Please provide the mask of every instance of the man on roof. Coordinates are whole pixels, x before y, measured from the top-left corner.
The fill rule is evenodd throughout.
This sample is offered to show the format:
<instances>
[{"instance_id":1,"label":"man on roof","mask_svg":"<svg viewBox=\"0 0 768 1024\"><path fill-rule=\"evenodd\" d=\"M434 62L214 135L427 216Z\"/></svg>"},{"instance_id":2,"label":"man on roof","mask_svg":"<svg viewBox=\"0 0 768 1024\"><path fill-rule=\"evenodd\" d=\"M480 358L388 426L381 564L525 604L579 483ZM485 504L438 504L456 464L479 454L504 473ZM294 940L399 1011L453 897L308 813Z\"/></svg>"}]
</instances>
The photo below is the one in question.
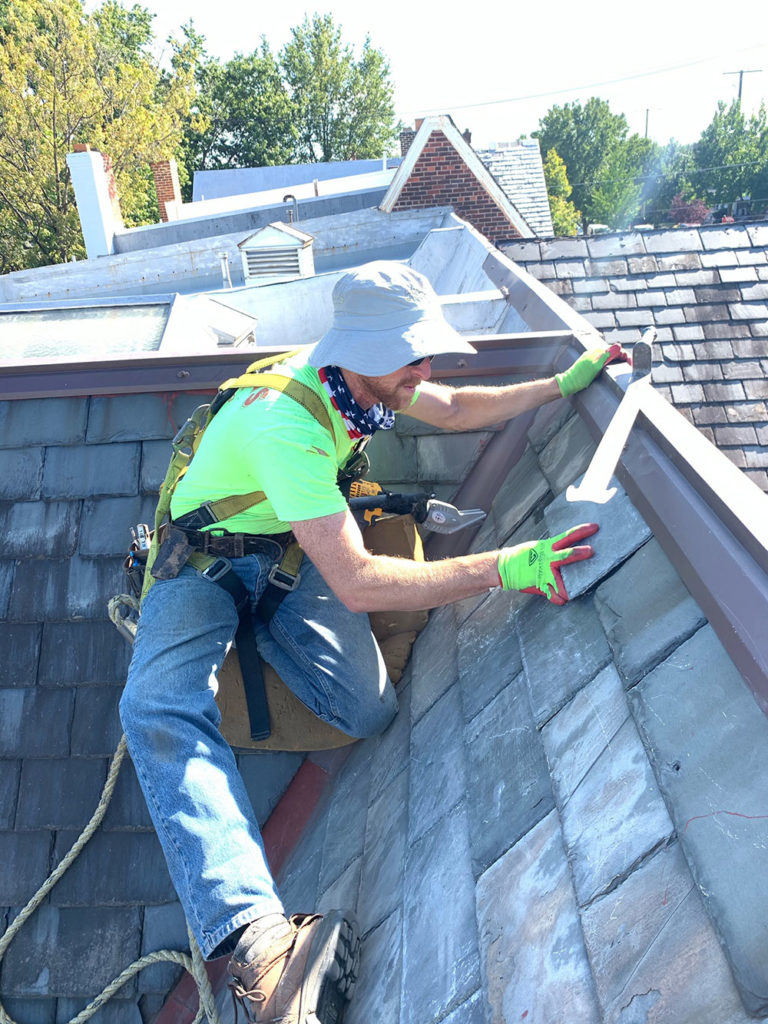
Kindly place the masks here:
<instances>
[{"instance_id":1,"label":"man on roof","mask_svg":"<svg viewBox=\"0 0 768 1024\"><path fill-rule=\"evenodd\" d=\"M259 652L310 711L353 738L382 732L396 713L397 700L370 628L367 611L434 608L499 587L536 593L557 605L568 601L559 568L592 555L592 547L578 543L598 531L595 524L577 526L556 538L433 562L419 562L369 553L337 482L339 471L377 429L390 429L397 409L440 429L482 429L587 387L609 360L627 358L618 346L583 354L568 370L554 377L506 386L449 388L429 380L433 355L476 351L448 325L428 280L405 264L379 261L343 275L333 290L333 325L317 343L278 368L314 394L313 409L271 387L239 388L211 421L189 468L173 493L172 522L199 540L201 510L225 497L258 491L260 501L215 523L232 548L231 566L255 608L288 541L294 537L305 551L299 584L284 596L268 623L253 618ZM144 601L121 713L130 752L187 919L206 960L229 955L230 986L253 1024L337 1024L357 974L359 939L354 915L343 911L287 917L267 864L260 832L231 750L219 731L215 677L239 623L234 597L210 576L186 564L174 577L156 581Z\"/></svg>"}]
</instances>

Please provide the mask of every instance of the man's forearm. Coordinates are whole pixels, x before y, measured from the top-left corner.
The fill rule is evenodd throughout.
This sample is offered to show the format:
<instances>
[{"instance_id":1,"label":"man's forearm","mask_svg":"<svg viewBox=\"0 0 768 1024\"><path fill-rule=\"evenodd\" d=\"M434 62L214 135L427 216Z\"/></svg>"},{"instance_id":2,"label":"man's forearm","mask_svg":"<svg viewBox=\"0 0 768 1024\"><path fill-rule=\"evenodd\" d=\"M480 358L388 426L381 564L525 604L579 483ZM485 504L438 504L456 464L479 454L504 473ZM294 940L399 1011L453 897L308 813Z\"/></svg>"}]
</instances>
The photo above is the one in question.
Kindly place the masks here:
<instances>
[{"instance_id":1,"label":"man's forearm","mask_svg":"<svg viewBox=\"0 0 768 1024\"><path fill-rule=\"evenodd\" d=\"M486 428L537 408L560 397L560 390L554 377L511 385L482 387L470 386L452 389L427 384L422 386L422 392L410 413L416 417L437 426L458 431Z\"/></svg>"}]
</instances>

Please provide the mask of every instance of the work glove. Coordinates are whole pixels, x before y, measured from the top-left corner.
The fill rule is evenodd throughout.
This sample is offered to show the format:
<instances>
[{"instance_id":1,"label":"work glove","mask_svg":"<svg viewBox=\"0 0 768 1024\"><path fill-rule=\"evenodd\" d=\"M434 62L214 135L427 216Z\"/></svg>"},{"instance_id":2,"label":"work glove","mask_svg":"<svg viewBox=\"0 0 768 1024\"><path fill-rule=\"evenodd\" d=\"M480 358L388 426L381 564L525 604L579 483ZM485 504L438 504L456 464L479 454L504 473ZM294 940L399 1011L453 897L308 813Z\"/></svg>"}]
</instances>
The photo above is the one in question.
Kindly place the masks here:
<instances>
[{"instance_id":1,"label":"work glove","mask_svg":"<svg viewBox=\"0 0 768 1024\"><path fill-rule=\"evenodd\" d=\"M498 559L498 569L503 589L540 594L556 605L563 605L569 600L560 571L563 565L593 557L594 551L590 545L570 546L598 532L599 524L589 523L576 526L551 539L528 542L501 550Z\"/></svg>"},{"instance_id":2,"label":"work glove","mask_svg":"<svg viewBox=\"0 0 768 1024\"><path fill-rule=\"evenodd\" d=\"M607 363L615 361L631 362L629 354L616 342L607 349L594 349L582 354L566 371L555 375L562 397L566 397L587 388L601 371Z\"/></svg>"}]
</instances>

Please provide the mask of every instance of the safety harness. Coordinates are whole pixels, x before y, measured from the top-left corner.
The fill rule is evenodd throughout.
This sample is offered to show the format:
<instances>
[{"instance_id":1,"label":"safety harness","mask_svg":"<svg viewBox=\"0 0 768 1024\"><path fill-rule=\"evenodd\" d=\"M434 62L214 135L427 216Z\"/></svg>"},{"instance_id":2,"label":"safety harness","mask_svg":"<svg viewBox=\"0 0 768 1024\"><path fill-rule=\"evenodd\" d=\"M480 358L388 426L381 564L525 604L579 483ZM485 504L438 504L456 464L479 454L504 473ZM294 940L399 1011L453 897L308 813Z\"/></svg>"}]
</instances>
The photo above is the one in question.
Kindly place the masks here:
<instances>
[{"instance_id":1,"label":"safety harness","mask_svg":"<svg viewBox=\"0 0 768 1024\"><path fill-rule=\"evenodd\" d=\"M170 516L171 500L179 482L187 470L212 419L229 399L241 388L267 388L278 391L304 407L333 438L334 426L322 399L310 387L288 376L263 370L288 360L302 350L296 349L276 357L272 356L252 363L243 375L223 382L211 404L198 406L172 441L173 454L159 494L150 546L146 551L135 543L126 562L127 575L141 581L141 602L145 598L155 580L175 578L186 563L233 596L238 615L238 625L235 640L240 660L252 740L268 739L271 731L269 712L254 632L248 590L232 567L230 559L253 553L269 554L273 560L266 587L257 605L256 616L265 623L269 622L285 596L299 585L303 552L291 533L261 536L229 532L223 528L215 529L216 524L256 506L267 498L263 490L228 496L205 503L174 520ZM351 474L346 466L343 475L349 479L358 473L357 467Z\"/></svg>"}]
</instances>

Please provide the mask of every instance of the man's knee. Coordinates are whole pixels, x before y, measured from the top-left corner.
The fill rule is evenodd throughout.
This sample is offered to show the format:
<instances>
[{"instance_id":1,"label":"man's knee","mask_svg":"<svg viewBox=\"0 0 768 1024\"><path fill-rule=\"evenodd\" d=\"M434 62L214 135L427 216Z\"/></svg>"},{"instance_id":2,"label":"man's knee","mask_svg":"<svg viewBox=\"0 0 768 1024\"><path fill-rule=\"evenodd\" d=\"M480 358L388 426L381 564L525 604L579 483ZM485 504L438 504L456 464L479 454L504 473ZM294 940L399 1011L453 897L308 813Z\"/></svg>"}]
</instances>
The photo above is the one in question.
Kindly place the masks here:
<instances>
[{"instance_id":1,"label":"man's knee","mask_svg":"<svg viewBox=\"0 0 768 1024\"><path fill-rule=\"evenodd\" d=\"M367 698L353 702L351 707L344 709L345 723L340 727L347 733L357 738L364 738L378 734L384 731L396 715L398 708L398 703L395 691L387 676L381 682L376 694L372 694L370 685L360 692L368 694Z\"/></svg>"}]
</instances>

